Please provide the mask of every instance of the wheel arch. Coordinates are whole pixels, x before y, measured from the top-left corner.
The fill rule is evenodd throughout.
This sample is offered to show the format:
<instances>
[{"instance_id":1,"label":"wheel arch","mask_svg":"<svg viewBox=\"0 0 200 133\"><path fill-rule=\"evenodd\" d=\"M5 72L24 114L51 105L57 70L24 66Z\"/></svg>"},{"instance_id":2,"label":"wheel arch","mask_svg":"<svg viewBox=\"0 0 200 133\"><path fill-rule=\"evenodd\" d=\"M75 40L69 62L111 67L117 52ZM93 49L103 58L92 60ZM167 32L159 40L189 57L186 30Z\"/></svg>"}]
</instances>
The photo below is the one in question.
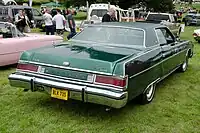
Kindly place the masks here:
<instances>
[{"instance_id":1,"label":"wheel arch","mask_svg":"<svg viewBox=\"0 0 200 133\"><path fill-rule=\"evenodd\" d=\"M186 57L187 55L190 59L193 55L193 53L191 48L189 48L186 53Z\"/></svg>"}]
</instances>

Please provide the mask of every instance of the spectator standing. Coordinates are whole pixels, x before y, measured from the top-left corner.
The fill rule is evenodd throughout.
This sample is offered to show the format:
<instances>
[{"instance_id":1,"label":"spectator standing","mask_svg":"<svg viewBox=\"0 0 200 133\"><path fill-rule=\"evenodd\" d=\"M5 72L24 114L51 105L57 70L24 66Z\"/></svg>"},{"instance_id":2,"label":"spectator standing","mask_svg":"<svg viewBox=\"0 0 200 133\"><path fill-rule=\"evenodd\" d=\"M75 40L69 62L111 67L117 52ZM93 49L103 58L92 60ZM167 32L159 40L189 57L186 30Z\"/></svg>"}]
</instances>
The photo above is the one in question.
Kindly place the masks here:
<instances>
[{"instance_id":1,"label":"spectator standing","mask_svg":"<svg viewBox=\"0 0 200 133\"><path fill-rule=\"evenodd\" d=\"M68 23L70 29L70 33L67 37L68 40L72 38L72 37L76 35L76 26L75 21L73 17L73 12L71 11L69 11L69 13L67 17Z\"/></svg>"},{"instance_id":2,"label":"spectator standing","mask_svg":"<svg viewBox=\"0 0 200 133\"><path fill-rule=\"evenodd\" d=\"M23 10L19 10L18 12L19 13L15 15L15 23L18 30L23 33L24 31L24 27L25 29L26 23L25 16L23 14Z\"/></svg>"},{"instance_id":3,"label":"spectator standing","mask_svg":"<svg viewBox=\"0 0 200 133\"><path fill-rule=\"evenodd\" d=\"M23 17L24 15L25 23L24 32L28 33L31 32L30 25L31 24L27 15L26 14L25 10L23 10L22 13Z\"/></svg>"},{"instance_id":4,"label":"spectator standing","mask_svg":"<svg viewBox=\"0 0 200 133\"><path fill-rule=\"evenodd\" d=\"M64 27L66 21L64 16L60 14L62 13L61 12L58 8L57 10L57 13L53 18L52 20L55 22L56 26L56 33L59 35L63 35Z\"/></svg>"},{"instance_id":5,"label":"spectator standing","mask_svg":"<svg viewBox=\"0 0 200 133\"><path fill-rule=\"evenodd\" d=\"M53 34L54 36L54 28L52 20L52 17L50 13L49 15L49 10L45 10L45 12L43 16L43 17L45 24L46 35L49 35L50 32L52 36Z\"/></svg>"},{"instance_id":6,"label":"spectator standing","mask_svg":"<svg viewBox=\"0 0 200 133\"><path fill-rule=\"evenodd\" d=\"M115 14L115 10L112 8L110 8L107 13L103 16L102 21L103 22L113 22L117 21Z\"/></svg>"}]
</instances>

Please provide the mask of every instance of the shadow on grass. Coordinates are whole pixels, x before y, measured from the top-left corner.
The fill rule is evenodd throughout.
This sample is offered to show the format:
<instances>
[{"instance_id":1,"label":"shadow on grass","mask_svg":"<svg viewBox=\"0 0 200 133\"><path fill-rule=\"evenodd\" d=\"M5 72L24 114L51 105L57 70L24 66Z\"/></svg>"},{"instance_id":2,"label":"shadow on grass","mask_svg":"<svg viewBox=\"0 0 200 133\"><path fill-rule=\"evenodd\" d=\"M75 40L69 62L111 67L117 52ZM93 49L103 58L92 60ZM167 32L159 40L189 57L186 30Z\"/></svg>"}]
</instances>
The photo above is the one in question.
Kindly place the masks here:
<instances>
[{"instance_id":1,"label":"shadow on grass","mask_svg":"<svg viewBox=\"0 0 200 133\"><path fill-rule=\"evenodd\" d=\"M2 71L14 69L17 67L17 64L11 64L13 65L0 66L0 71Z\"/></svg>"},{"instance_id":2,"label":"shadow on grass","mask_svg":"<svg viewBox=\"0 0 200 133\"><path fill-rule=\"evenodd\" d=\"M50 95L46 96L42 95L38 97L30 96L27 102L30 101L35 101L36 103L34 108L38 108L46 110L50 110L53 112L57 112L60 114L68 114L70 115L77 114L84 117L95 117L99 116L103 119L107 119L110 117L117 117L122 114L127 113L131 113L133 109L134 110L137 110L140 106L144 106L145 107L147 105L139 105L136 99L132 100L133 101L128 102L126 106L120 109L116 109L112 108L111 110L107 111L106 110L108 107L97 104L88 103L84 103L80 101L71 100L67 101L64 101L51 98ZM165 84L169 84L170 81L173 80L178 73L178 75L182 73L179 73L175 72L166 78L161 82L157 85L157 89L159 89L164 88ZM16 64L14 65L7 66L3 67L0 67L0 70L7 70L11 69L16 68ZM41 97L45 96L44 97L44 98Z\"/></svg>"},{"instance_id":3,"label":"shadow on grass","mask_svg":"<svg viewBox=\"0 0 200 133\"><path fill-rule=\"evenodd\" d=\"M76 113L84 116L89 114L90 116L94 116L94 117L98 115L109 116L116 116L122 113L123 112L128 112L133 110L141 106L148 106L146 105L140 105L136 98L131 101L130 100L124 108L118 109L111 108L111 110L107 111L106 110L108 107L96 104L88 103L84 103L80 101L76 101L72 100L68 101L64 101L51 98L53 99L45 101L40 101L38 104L38 105L43 107L47 107L51 106L52 108L53 109L58 112L62 110L63 110L69 113L70 112ZM161 89L166 87L163 87L168 84L169 84L169 82L178 76L180 76L184 73L175 72L174 73L170 75L163 80L157 84L157 89ZM107 117L102 117L105 118ZM153 100L152 102L154 102Z\"/></svg>"}]
</instances>

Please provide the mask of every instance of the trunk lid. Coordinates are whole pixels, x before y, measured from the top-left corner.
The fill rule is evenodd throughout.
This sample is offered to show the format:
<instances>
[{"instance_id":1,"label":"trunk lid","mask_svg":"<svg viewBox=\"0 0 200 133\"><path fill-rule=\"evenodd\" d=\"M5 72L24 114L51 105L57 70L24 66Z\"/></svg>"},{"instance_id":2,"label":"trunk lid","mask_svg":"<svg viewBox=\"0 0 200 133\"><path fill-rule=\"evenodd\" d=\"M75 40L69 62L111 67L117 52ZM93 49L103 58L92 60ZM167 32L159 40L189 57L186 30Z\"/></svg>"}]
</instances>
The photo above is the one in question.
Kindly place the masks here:
<instances>
[{"instance_id":1,"label":"trunk lid","mask_svg":"<svg viewBox=\"0 0 200 133\"><path fill-rule=\"evenodd\" d=\"M86 44L82 45L78 44L80 45L58 45L54 47L50 47L48 48L35 50L31 61L36 62L52 65L52 66L46 67L45 68L45 72L43 73L51 74L64 77L73 78L78 78L83 80L87 80L89 72L96 73L106 73L111 75L113 72L116 64L121 60L125 59L131 55L137 53L141 50L123 48L119 48L106 46L95 45L91 46ZM54 64L54 66L58 66L61 67L59 70L57 67L52 67ZM62 67L67 67L68 69L69 70L63 69L61 69ZM77 70L82 70L80 71L75 71Z\"/></svg>"}]
</instances>

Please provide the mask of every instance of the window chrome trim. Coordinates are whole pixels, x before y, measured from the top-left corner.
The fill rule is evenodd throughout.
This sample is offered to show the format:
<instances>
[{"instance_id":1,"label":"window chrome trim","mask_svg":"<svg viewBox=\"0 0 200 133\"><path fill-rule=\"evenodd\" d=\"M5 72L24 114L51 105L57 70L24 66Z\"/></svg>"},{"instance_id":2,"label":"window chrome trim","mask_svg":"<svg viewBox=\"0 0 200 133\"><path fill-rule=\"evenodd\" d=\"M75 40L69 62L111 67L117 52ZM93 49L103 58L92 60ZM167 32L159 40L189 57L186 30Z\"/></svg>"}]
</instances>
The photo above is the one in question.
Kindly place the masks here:
<instances>
[{"instance_id":1,"label":"window chrome trim","mask_svg":"<svg viewBox=\"0 0 200 133\"><path fill-rule=\"evenodd\" d=\"M146 48L146 31L144 29L140 28L130 27L125 26L121 26L107 25L100 25L90 24L92 25L88 25L88 27L102 27L115 28L121 28L125 29L138 30L143 31L144 35L143 40L143 47ZM74 40L77 40L75 39L74 38L73 36L73 39ZM72 40L72 39L71 38L71 40Z\"/></svg>"}]
</instances>

